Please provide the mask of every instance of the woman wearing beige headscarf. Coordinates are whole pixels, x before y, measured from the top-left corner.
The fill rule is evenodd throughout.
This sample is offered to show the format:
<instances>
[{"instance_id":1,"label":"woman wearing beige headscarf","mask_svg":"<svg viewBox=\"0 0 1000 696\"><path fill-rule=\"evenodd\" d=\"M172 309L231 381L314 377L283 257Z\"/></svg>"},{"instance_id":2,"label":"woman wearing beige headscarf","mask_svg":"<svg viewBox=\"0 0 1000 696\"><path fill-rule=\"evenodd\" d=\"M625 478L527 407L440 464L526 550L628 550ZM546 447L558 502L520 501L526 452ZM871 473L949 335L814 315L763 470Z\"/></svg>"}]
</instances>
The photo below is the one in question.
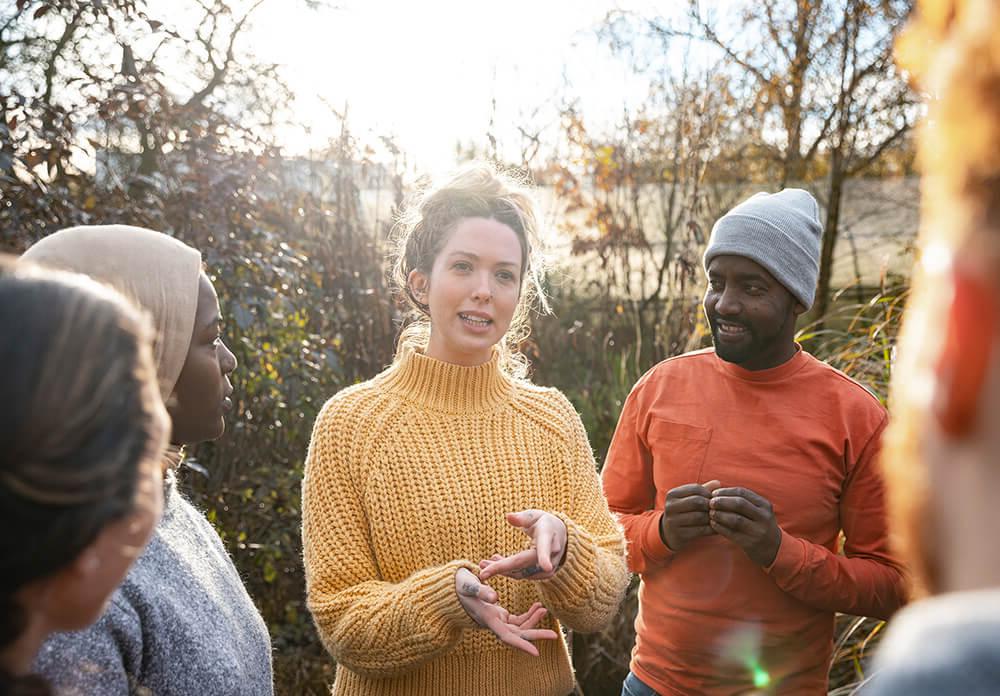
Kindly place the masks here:
<instances>
[{"instance_id":1,"label":"woman wearing beige headscarf","mask_svg":"<svg viewBox=\"0 0 1000 696\"><path fill-rule=\"evenodd\" d=\"M113 598L105 615L87 631L54 635L43 647L35 667L61 692L94 695L145 693L167 696L207 693L216 696L272 695L271 649L267 629L214 529L177 489L174 474L180 460L180 446L218 438L225 431L224 411L231 407L229 375L236 367L235 357L221 340L218 298L196 250L169 236L141 228L122 226L96 226L65 229L38 242L21 257L41 265L84 273L111 285L148 311L157 330L155 357L161 392L172 420L171 448L166 459L165 510L151 542Z\"/></svg>"}]
</instances>

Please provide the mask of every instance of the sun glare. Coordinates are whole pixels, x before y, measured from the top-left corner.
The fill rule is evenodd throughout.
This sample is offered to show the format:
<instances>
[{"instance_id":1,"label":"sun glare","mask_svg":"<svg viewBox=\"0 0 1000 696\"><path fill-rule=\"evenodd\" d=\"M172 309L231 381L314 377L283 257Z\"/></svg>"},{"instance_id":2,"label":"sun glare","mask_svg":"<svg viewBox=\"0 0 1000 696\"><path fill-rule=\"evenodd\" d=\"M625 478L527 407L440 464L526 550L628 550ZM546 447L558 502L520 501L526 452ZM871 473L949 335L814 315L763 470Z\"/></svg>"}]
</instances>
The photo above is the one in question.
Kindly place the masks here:
<instances>
[{"instance_id":1,"label":"sun glare","mask_svg":"<svg viewBox=\"0 0 1000 696\"><path fill-rule=\"evenodd\" d=\"M557 127L559 99L564 83L568 81L591 115L606 111L611 119L621 113L622 101L641 99L644 87L597 37L594 28L615 5L607 0L555 0L543 3L516 0L503 4L441 0L423 3L349 0L333 9L311 10L284 2L267 2L257 10L248 40L259 58L281 65L296 97L293 121L280 129L278 138L291 153L303 153L322 146L341 126L333 111L342 112L346 106L352 131L374 142L381 136L393 136L414 165L433 170L454 165L457 144L472 142L482 148L493 135L502 156L517 157L520 136L517 126Z\"/></svg>"}]
</instances>

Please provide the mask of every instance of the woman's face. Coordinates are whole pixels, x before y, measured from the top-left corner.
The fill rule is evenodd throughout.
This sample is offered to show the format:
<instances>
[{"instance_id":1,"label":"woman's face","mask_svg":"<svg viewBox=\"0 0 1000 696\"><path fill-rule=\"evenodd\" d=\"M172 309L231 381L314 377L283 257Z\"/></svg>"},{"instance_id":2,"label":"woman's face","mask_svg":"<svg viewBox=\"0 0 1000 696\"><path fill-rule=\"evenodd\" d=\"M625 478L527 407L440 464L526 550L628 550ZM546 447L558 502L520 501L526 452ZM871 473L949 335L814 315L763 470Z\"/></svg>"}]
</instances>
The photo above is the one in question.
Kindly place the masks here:
<instances>
[{"instance_id":1,"label":"woman's face","mask_svg":"<svg viewBox=\"0 0 1000 696\"><path fill-rule=\"evenodd\" d=\"M176 444L192 444L219 438L225 431L224 413L232 408L231 394L234 390L227 376L237 367L236 358L221 339L221 318L217 294L204 271L200 276L197 308L192 338L186 360L168 404L168 411L173 424L171 441Z\"/></svg>"},{"instance_id":2,"label":"woman's face","mask_svg":"<svg viewBox=\"0 0 1000 696\"><path fill-rule=\"evenodd\" d=\"M492 355L492 347L500 341L509 328L520 295L522 250L518 236L509 226L494 219L473 217L461 219L435 259L429 277L419 271L410 273L411 288L416 297L429 306L431 329L427 355L446 362L469 366L475 366L489 361Z\"/></svg>"},{"instance_id":3,"label":"woman's face","mask_svg":"<svg viewBox=\"0 0 1000 696\"><path fill-rule=\"evenodd\" d=\"M126 576L132 565L145 548L160 518L163 508L163 470L160 456L147 458L141 465L135 510L124 518L107 525L100 533L95 541L84 553L83 560L87 581L79 585L80 598L78 604L81 610L74 625L63 626L62 630L77 630L88 625L97 619L103 611L109 597ZM87 556L97 560L87 563Z\"/></svg>"}]
</instances>

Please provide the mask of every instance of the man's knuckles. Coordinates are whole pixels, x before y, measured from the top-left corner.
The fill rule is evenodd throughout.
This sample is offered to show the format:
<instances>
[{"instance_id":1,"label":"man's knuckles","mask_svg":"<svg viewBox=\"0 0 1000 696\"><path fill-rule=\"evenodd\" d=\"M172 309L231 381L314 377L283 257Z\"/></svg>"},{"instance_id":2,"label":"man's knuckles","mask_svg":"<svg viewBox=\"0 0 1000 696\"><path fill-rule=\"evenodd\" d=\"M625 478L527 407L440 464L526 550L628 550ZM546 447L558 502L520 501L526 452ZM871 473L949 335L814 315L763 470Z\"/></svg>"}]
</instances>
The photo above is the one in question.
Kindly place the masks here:
<instances>
[{"instance_id":1,"label":"man's knuckles","mask_svg":"<svg viewBox=\"0 0 1000 696\"><path fill-rule=\"evenodd\" d=\"M722 496L711 499L710 508L713 510L737 513L746 516L753 516L757 509L751 502L744 498L733 496Z\"/></svg>"},{"instance_id":2,"label":"man's knuckles","mask_svg":"<svg viewBox=\"0 0 1000 696\"><path fill-rule=\"evenodd\" d=\"M748 519L738 514L717 509L713 511L710 517L711 522L733 530L741 531L745 530L750 523Z\"/></svg>"}]
</instances>

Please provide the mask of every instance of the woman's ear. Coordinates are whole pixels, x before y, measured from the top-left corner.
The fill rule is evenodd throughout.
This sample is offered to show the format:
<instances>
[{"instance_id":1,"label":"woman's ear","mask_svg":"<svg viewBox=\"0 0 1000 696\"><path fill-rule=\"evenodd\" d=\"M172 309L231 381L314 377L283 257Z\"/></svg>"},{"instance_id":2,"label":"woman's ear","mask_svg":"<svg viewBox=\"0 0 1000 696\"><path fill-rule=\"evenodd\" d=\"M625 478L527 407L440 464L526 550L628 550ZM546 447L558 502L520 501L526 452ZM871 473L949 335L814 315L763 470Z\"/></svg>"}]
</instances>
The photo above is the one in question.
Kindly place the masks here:
<instances>
[{"instance_id":1,"label":"woman's ear","mask_svg":"<svg viewBox=\"0 0 1000 696\"><path fill-rule=\"evenodd\" d=\"M420 303L426 305L427 301L427 294L429 290L429 279L427 275L421 271L414 269L409 274L407 278L407 285L412 296Z\"/></svg>"},{"instance_id":2,"label":"woman's ear","mask_svg":"<svg viewBox=\"0 0 1000 696\"><path fill-rule=\"evenodd\" d=\"M101 560L97 545L92 543L77 556L68 567L68 571L77 577L80 582L91 582L101 566Z\"/></svg>"},{"instance_id":3,"label":"woman's ear","mask_svg":"<svg viewBox=\"0 0 1000 696\"><path fill-rule=\"evenodd\" d=\"M998 322L997 289L986 279L970 270L955 266L952 272L952 299L945 318L946 323L943 346L935 366L935 385L933 411L942 430L950 437L957 438L967 434L975 422L982 392L994 353L994 344Z\"/></svg>"},{"instance_id":4,"label":"woman's ear","mask_svg":"<svg viewBox=\"0 0 1000 696\"><path fill-rule=\"evenodd\" d=\"M106 581L102 584L102 559L96 543L92 543L72 561L45 577L37 579L19 591L21 605L51 630L65 631L82 629L97 619L113 586L109 586Z\"/></svg>"}]
</instances>

